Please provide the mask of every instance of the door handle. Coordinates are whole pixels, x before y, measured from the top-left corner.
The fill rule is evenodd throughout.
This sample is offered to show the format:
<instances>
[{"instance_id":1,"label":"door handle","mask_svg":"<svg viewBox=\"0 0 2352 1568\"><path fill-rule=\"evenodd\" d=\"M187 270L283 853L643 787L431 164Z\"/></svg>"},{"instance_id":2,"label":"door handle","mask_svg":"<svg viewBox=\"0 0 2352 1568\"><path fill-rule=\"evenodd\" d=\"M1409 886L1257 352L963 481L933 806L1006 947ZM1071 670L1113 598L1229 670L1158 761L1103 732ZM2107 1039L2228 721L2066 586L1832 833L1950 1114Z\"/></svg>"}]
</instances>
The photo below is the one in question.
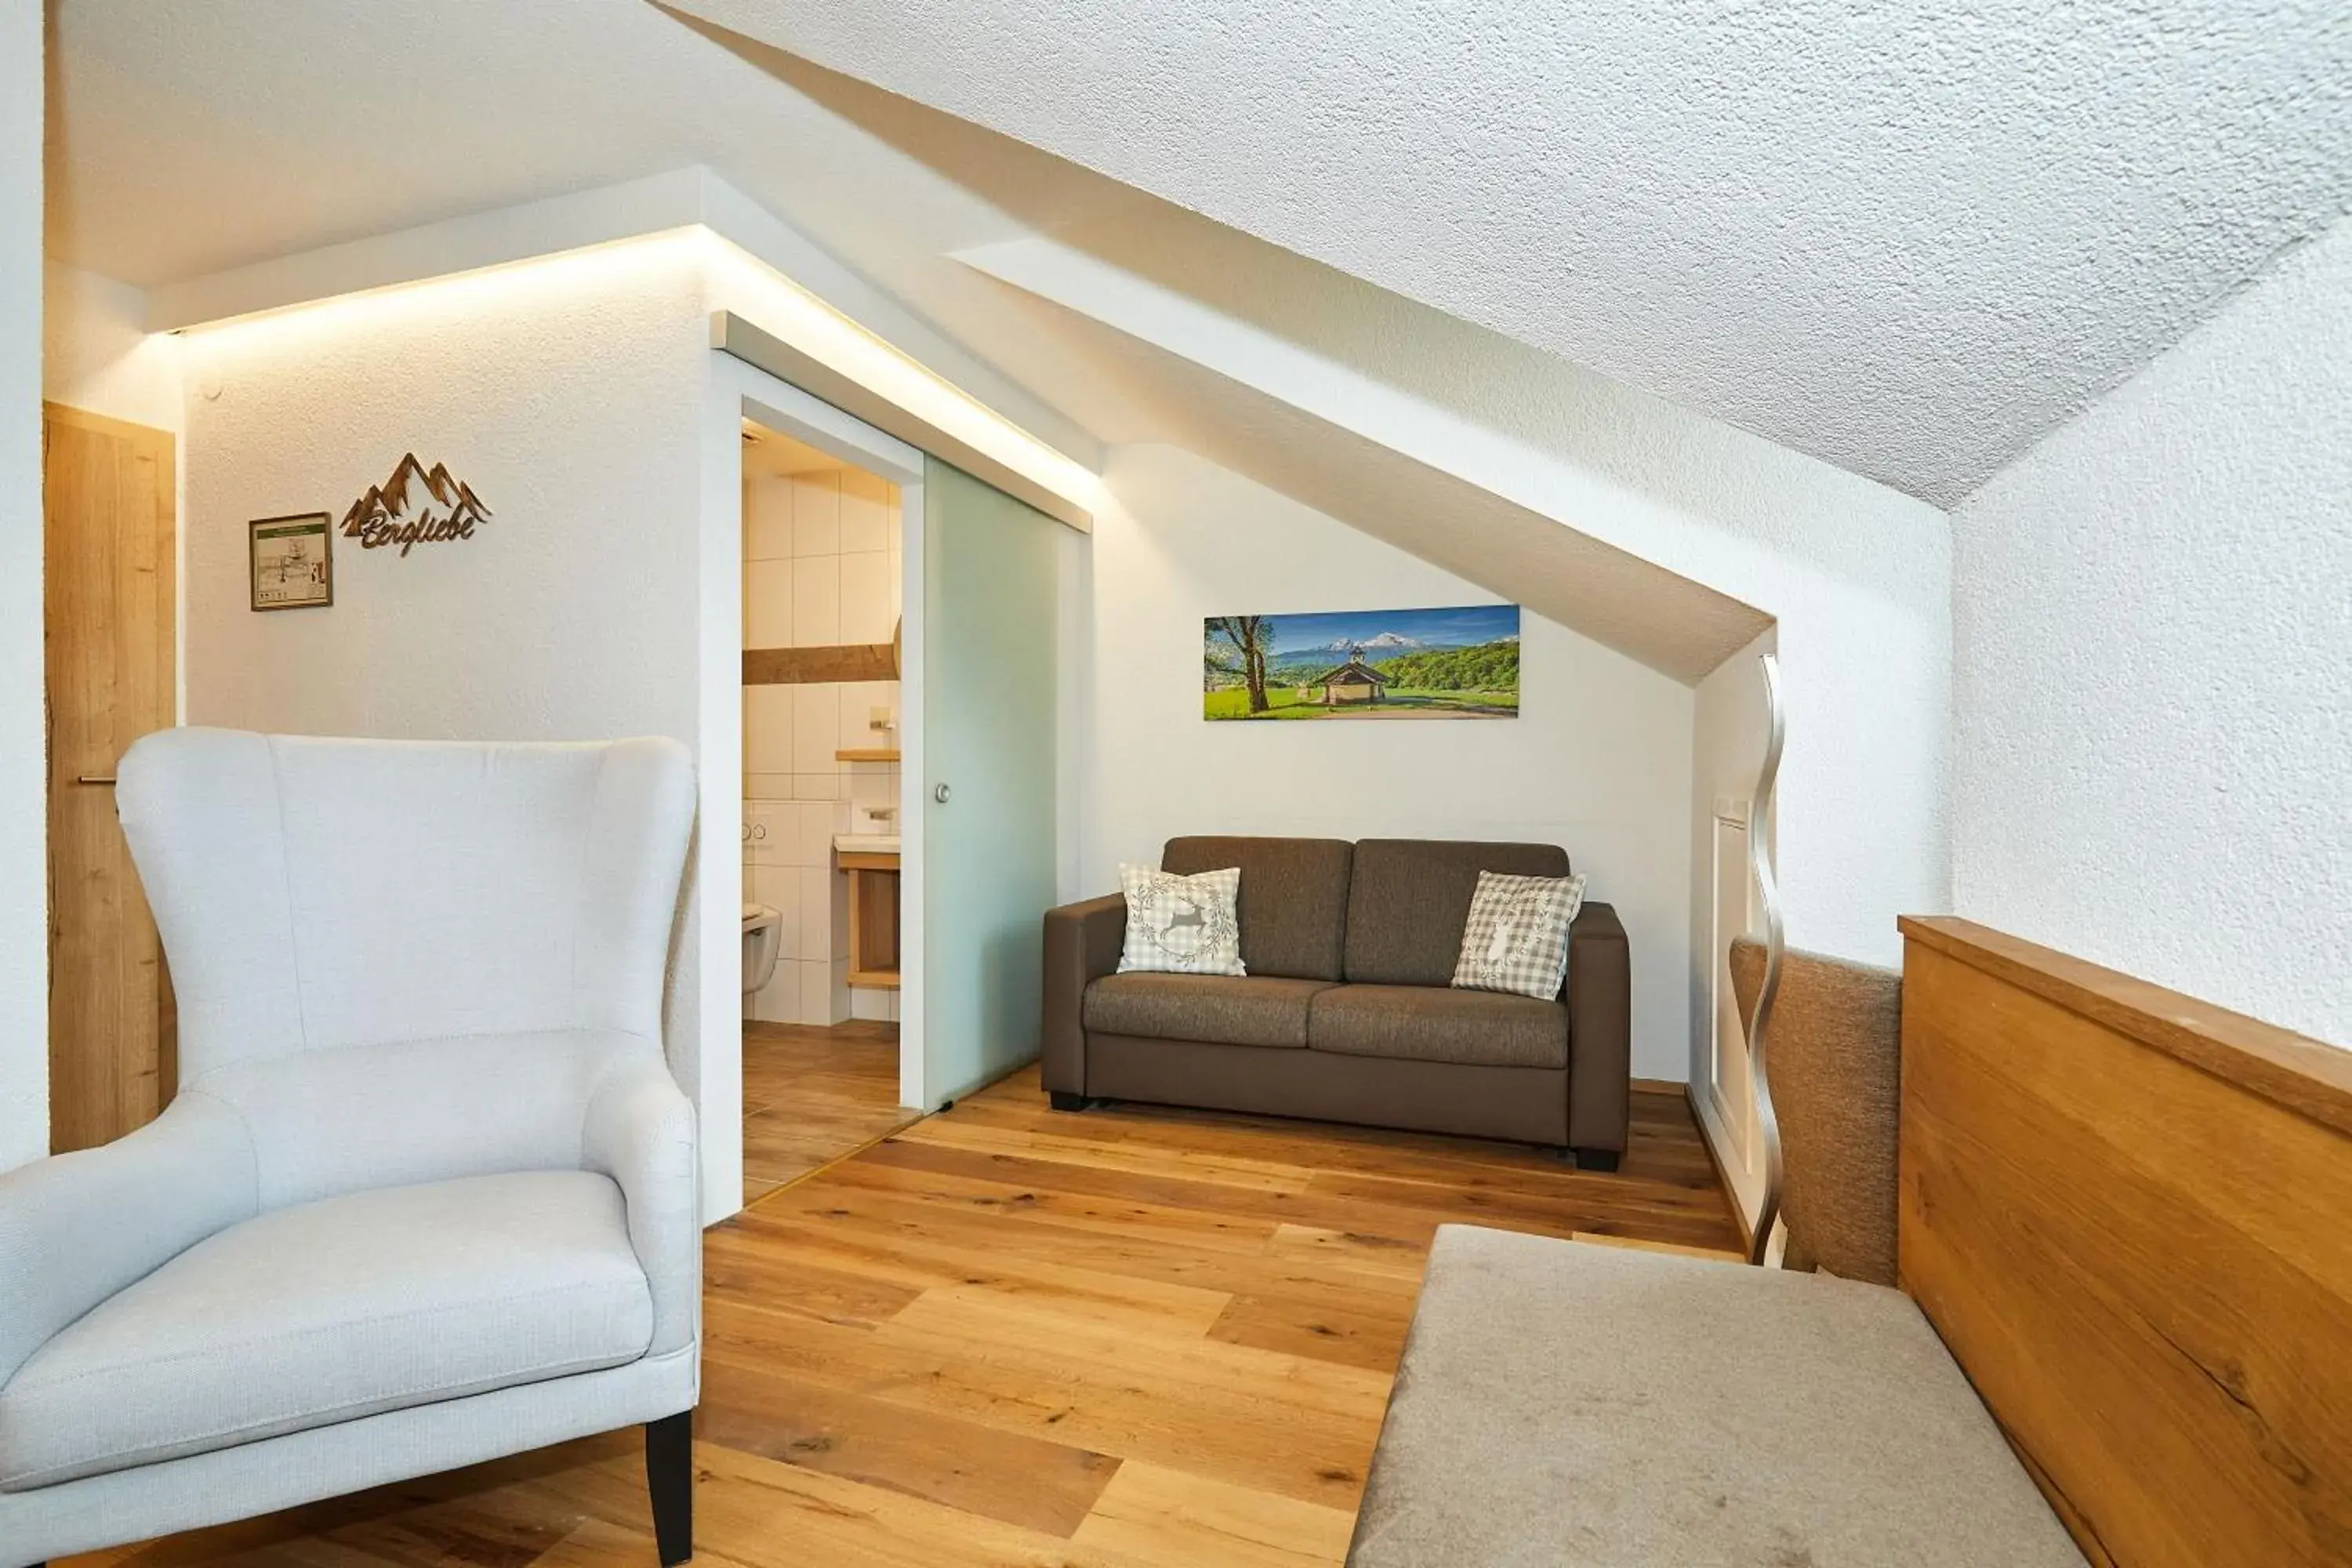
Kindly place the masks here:
<instances>
[{"instance_id":1,"label":"door handle","mask_svg":"<svg viewBox=\"0 0 2352 1568\"><path fill-rule=\"evenodd\" d=\"M100 786L114 786L118 782L115 775L108 774L79 774L75 782L79 785Z\"/></svg>"},{"instance_id":2,"label":"door handle","mask_svg":"<svg viewBox=\"0 0 2352 1568\"><path fill-rule=\"evenodd\" d=\"M950 789L949 784L943 782L937 784L933 793L935 801L941 804L947 804L950 797Z\"/></svg>"}]
</instances>

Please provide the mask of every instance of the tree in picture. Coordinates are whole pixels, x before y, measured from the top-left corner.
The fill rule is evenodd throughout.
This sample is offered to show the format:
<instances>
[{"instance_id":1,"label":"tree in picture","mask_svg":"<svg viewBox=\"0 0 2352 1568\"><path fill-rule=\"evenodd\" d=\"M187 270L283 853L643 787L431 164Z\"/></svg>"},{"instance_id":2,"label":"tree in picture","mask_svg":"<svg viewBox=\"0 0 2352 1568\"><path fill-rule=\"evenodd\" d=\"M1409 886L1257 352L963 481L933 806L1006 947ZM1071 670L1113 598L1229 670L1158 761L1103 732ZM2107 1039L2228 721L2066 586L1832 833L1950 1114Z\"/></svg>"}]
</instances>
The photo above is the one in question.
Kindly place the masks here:
<instances>
[{"instance_id":1,"label":"tree in picture","mask_svg":"<svg viewBox=\"0 0 2352 1568\"><path fill-rule=\"evenodd\" d=\"M1272 642L1272 618L1263 616L1211 617L1206 620L1209 671L1212 680L1220 672L1238 675L1247 693L1248 712L1260 715L1269 710L1266 685L1267 653ZM1219 638L1229 647L1229 651L1217 647Z\"/></svg>"}]
</instances>

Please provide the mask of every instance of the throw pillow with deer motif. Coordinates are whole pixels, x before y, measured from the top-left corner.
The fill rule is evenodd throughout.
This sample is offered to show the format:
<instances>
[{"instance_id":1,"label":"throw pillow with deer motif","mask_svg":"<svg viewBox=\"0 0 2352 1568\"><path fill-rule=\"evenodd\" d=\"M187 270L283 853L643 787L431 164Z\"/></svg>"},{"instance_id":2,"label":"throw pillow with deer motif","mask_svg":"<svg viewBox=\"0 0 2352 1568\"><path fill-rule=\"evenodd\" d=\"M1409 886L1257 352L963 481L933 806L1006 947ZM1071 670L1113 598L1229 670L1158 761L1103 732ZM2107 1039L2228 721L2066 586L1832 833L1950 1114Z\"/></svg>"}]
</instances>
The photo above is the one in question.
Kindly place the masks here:
<instances>
[{"instance_id":1,"label":"throw pillow with deer motif","mask_svg":"<svg viewBox=\"0 0 2352 1568\"><path fill-rule=\"evenodd\" d=\"M1559 994L1566 974L1570 929L1581 906L1586 880L1581 873L1557 879L1482 871L1472 900L1452 985L1457 988L1507 992L1550 1000Z\"/></svg>"},{"instance_id":2,"label":"throw pillow with deer motif","mask_svg":"<svg viewBox=\"0 0 2352 1568\"><path fill-rule=\"evenodd\" d=\"M1118 970L1240 976L1246 973L1240 954L1237 908L1241 871L1235 867L1185 877L1145 866L1124 864L1118 868L1128 910L1125 942Z\"/></svg>"}]
</instances>

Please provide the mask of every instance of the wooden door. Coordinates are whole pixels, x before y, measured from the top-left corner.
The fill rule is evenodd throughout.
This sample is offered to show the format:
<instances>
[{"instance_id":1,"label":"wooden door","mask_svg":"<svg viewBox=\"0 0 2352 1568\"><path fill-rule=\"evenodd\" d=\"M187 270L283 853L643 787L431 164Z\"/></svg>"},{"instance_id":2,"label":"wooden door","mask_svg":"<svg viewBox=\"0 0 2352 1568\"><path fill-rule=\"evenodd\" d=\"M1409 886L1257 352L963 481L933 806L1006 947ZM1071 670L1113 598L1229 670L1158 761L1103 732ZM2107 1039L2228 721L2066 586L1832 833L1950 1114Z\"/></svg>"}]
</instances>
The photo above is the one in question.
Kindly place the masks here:
<instances>
[{"instance_id":1,"label":"wooden door","mask_svg":"<svg viewBox=\"0 0 2352 1568\"><path fill-rule=\"evenodd\" d=\"M176 1079L173 1009L160 942L115 813L112 781L121 754L138 736L175 722L174 450L170 434L47 404L44 415L45 610L49 780L51 1147L58 1153L108 1142L151 1121L169 1100Z\"/></svg>"}]
</instances>

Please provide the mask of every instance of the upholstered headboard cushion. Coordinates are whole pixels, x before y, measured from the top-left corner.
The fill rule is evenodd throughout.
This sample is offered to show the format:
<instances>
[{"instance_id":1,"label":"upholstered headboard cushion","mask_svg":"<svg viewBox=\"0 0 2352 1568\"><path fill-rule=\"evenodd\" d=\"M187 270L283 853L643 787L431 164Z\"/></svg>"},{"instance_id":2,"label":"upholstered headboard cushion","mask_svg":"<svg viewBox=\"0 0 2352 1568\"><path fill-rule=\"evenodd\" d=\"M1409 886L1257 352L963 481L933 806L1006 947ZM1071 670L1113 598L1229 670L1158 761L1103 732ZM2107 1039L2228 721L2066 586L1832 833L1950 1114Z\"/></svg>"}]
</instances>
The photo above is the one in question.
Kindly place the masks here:
<instances>
[{"instance_id":1,"label":"upholstered headboard cushion","mask_svg":"<svg viewBox=\"0 0 2352 1568\"><path fill-rule=\"evenodd\" d=\"M1344 840L1248 837L1183 837L1166 842L1161 869L1182 875L1238 867L1242 873L1237 909L1244 963L1249 974L1336 981L1340 978L1343 936L1352 862L1352 846Z\"/></svg>"},{"instance_id":2,"label":"upholstered headboard cushion","mask_svg":"<svg viewBox=\"0 0 2352 1568\"><path fill-rule=\"evenodd\" d=\"M1455 969L1470 906L1481 870L1528 876L1567 877L1570 868L1567 852L1554 846L1519 843L1375 839L1358 842L1348 908L1345 978L1353 983L1433 986L1449 985Z\"/></svg>"},{"instance_id":3,"label":"upholstered headboard cushion","mask_svg":"<svg viewBox=\"0 0 2352 1568\"><path fill-rule=\"evenodd\" d=\"M1896 1284L1897 1185L1901 975L1894 971L1792 950L1787 952L1766 1044L1768 1082L1780 1123L1783 1158L1783 1207L1788 1231L1784 1265L1885 1285ZM1743 1025L1751 1017L1766 962L1763 945L1744 938L1731 943L1729 963Z\"/></svg>"}]
</instances>

